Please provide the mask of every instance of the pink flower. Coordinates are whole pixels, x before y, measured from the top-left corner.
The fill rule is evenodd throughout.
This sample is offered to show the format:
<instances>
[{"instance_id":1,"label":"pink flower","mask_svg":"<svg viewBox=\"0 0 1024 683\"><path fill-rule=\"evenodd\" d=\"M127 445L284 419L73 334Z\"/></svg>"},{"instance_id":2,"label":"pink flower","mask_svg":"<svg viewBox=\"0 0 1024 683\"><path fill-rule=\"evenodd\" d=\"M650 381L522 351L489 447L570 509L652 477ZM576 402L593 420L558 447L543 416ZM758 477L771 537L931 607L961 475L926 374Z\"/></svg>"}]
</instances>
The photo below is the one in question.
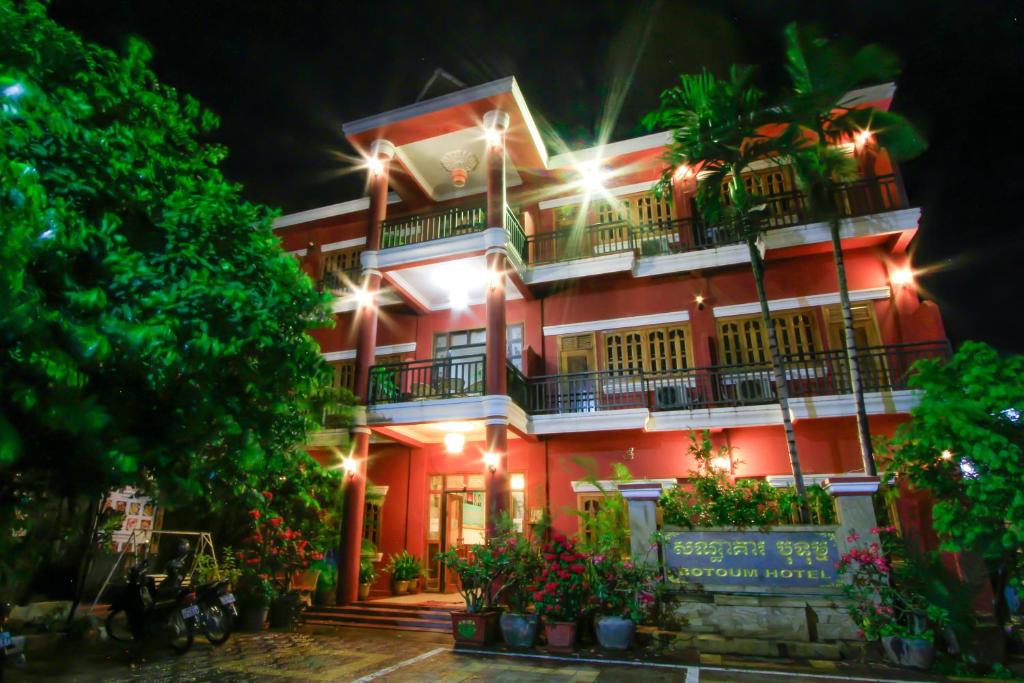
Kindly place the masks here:
<instances>
[{"instance_id":1,"label":"pink flower","mask_svg":"<svg viewBox=\"0 0 1024 683\"><path fill-rule=\"evenodd\" d=\"M847 543L854 543L859 540L860 536L856 531L852 531L847 538Z\"/></svg>"}]
</instances>

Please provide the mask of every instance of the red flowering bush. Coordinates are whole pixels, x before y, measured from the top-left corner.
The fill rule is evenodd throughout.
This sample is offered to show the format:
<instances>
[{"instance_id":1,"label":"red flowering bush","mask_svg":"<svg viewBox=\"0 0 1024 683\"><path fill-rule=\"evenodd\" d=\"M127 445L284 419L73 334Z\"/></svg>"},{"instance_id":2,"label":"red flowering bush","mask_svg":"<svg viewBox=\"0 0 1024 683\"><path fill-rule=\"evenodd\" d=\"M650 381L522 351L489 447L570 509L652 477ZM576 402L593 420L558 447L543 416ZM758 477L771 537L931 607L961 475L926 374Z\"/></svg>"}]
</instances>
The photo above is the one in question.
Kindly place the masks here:
<instances>
[{"instance_id":1,"label":"red flowering bush","mask_svg":"<svg viewBox=\"0 0 1024 683\"><path fill-rule=\"evenodd\" d=\"M543 567L533 593L533 600L537 613L553 621L573 621L581 616L587 603L590 587L587 569L589 558L577 549L575 541L556 534L553 539L542 548Z\"/></svg>"},{"instance_id":2,"label":"red flowering bush","mask_svg":"<svg viewBox=\"0 0 1024 683\"><path fill-rule=\"evenodd\" d=\"M624 560L617 552L604 555L595 555L591 558L589 578L591 589L590 602L600 614L628 618L639 624L654 605L659 588L659 576L655 570L642 563L637 563L628 559Z\"/></svg>"},{"instance_id":3,"label":"red flowering bush","mask_svg":"<svg viewBox=\"0 0 1024 683\"><path fill-rule=\"evenodd\" d=\"M243 545L238 557L243 567L272 581L280 593L290 591L293 572L308 568L311 561L323 560L323 549L312 543L306 538L301 530L291 528L280 515L273 511L270 506L274 497L270 492L263 492L260 505L247 512L250 519L250 535L243 540Z\"/></svg>"},{"instance_id":4,"label":"red flowering bush","mask_svg":"<svg viewBox=\"0 0 1024 683\"><path fill-rule=\"evenodd\" d=\"M868 640L876 640L884 636L897 636L930 639L934 636L928 624L941 626L948 620L948 613L942 608L931 604L915 590L901 586L893 571L892 559L902 557L904 551L893 526L871 529L880 538L879 542L851 547L836 564L837 574L847 580L842 587L848 600L847 611L858 626L860 635ZM847 537L847 544L853 545L861 539L855 531Z\"/></svg>"}]
</instances>

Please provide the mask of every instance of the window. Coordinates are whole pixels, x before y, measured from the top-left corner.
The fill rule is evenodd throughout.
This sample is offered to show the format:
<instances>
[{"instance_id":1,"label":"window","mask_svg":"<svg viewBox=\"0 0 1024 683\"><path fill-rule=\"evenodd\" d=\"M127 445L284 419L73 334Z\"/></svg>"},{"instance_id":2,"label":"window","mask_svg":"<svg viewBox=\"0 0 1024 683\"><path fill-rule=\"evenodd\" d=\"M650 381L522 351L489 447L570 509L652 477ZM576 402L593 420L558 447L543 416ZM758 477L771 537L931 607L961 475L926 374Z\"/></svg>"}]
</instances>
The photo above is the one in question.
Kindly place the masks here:
<instances>
[{"instance_id":1,"label":"window","mask_svg":"<svg viewBox=\"0 0 1024 683\"><path fill-rule=\"evenodd\" d=\"M343 361L335 362L331 364L334 372L333 388L338 389L345 388L343 389L354 390L355 370L355 360L345 360Z\"/></svg>"},{"instance_id":2,"label":"window","mask_svg":"<svg viewBox=\"0 0 1024 683\"><path fill-rule=\"evenodd\" d=\"M600 493L578 494L578 510L580 514L578 519L580 540L587 544L592 544L595 540L596 533L595 524L597 516L601 508L604 494Z\"/></svg>"},{"instance_id":3,"label":"window","mask_svg":"<svg viewBox=\"0 0 1024 683\"><path fill-rule=\"evenodd\" d=\"M732 318L719 321L718 325L720 349L723 365L764 364L770 362L769 348L761 317L759 315L739 318ZM813 353L816 349L815 320L813 312L805 310L776 315L771 318L776 331L779 354L792 354Z\"/></svg>"},{"instance_id":4,"label":"window","mask_svg":"<svg viewBox=\"0 0 1024 683\"><path fill-rule=\"evenodd\" d=\"M384 501L383 497L376 497L367 499L364 505L364 514L362 539L366 542L372 543L374 548L380 548L381 540L381 514Z\"/></svg>"},{"instance_id":5,"label":"window","mask_svg":"<svg viewBox=\"0 0 1024 683\"><path fill-rule=\"evenodd\" d=\"M773 167L768 169L750 172L742 174L744 186L748 193L756 194L764 197L785 194L793 191L792 175L789 168ZM729 189L731 182L731 177L723 181L722 188L723 196L728 204L731 195Z\"/></svg>"},{"instance_id":6,"label":"window","mask_svg":"<svg viewBox=\"0 0 1024 683\"><path fill-rule=\"evenodd\" d=\"M343 271L356 270L361 268L361 255L365 249L359 247L325 253L323 261L325 270L333 270L339 272Z\"/></svg>"},{"instance_id":7,"label":"window","mask_svg":"<svg viewBox=\"0 0 1024 683\"><path fill-rule=\"evenodd\" d=\"M616 372L643 371L650 373L662 373L687 369L690 365L689 359L690 355L687 342L688 330L684 324L675 326L647 328L604 333L603 340L605 355L605 369Z\"/></svg>"},{"instance_id":8,"label":"window","mask_svg":"<svg viewBox=\"0 0 1024 683\"><path fill-rule=\"evenodd\" d=\"M484 355L486 351L486 329L477 329L434 334L434 358L456 358L469 356ZM506 329L506 348L507 360L522 372L523 363L524 323L510 324Z\"/></svg>"}]
</instances>

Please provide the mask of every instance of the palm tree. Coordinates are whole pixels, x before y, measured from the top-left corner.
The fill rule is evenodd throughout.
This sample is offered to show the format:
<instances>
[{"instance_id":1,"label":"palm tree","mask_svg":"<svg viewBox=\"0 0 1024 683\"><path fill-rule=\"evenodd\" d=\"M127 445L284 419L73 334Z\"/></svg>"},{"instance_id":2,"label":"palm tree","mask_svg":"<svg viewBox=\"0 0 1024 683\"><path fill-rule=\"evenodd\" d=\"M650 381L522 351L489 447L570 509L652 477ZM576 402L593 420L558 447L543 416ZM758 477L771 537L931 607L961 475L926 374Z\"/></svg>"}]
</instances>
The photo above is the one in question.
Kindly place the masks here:
<instances>
[{"instance_id":1,"label":"palm tree","mask_svg":"<svg viewBox=\"0 0 1024 683\"><path fill-rule=\"evenodd\" d=\"M845 42L831 43L815 31L790 24L785 28L786 66L792 85L782 108L788 127L787 141L793 145L788 151L798 184L807 198L812 214L828 221L837 276L849 379L855 401L859 441L865 473L874 476L876 471L866 409L840 234L840 209L838 203L840 184L856 178L856 163L848 145L840 146L857 135L875 140L895 160L916 155L924 149L924 142L912 125L899 115L870 107L855 108L845 106L850 90L889 81L898 73L897 60L891 53L875 45L856 48Z\"/></svg>"},{"instance_id":2,"label":"palm tree","mask_svg":"<svg viewBox=\"0 0 1024 683\"><path fill-rule=\"evenodd\" d=\"M728 79L722 80L705 71L700 74L680 76L679 84L662 92L659 108L647 115L643 121L650 129L669 128L672 132L672 140L664 157L669 166L656 190L660 195L670 194L672 171L682 165L699 168L697 198L699 212L708 225L723 225L735 229L747 244L764 327L767 335L773 371L796 491L801 501L801 515L805 523L809 519L805 489L789 407L788 389L779 354L776 333L770 314L764 283L765 265L763 247L765 206L756 195L746 189L742 177L754 161L774 158L779 150L790 144L786 135L771 138L763 133L766 126L778 122L780 111L764 107L764 93L753 85L754 68L733 65ZM728 182L728 201L721 189Z\"/></svg>"}]
</instances>

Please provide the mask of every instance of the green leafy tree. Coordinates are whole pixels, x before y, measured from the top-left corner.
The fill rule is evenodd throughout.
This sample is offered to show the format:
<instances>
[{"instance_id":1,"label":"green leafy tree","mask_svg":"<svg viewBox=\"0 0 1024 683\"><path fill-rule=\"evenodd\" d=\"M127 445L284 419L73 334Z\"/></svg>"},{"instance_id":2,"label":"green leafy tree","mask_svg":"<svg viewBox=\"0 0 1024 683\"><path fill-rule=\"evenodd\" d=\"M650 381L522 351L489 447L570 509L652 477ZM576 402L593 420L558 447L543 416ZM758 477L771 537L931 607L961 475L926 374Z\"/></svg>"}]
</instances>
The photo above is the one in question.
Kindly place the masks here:
<instances>
[{"instance_id":1,"label":"green leafy tree","mask_svg":"<svg viewBox=\"0 0 1024 683\"><path fill-rule=\"evenodd\" d=\"M0 572L33 547L35 514L58 500L84 496L96 502L103 491L128 484L158 490L164 504L202 499L207 507L231 502L248 492L265 490L268 477L285 478L315 462L295 448L314 426L312 406L323 399L330 375L308 330L329 322L327 302L271 233L272 211L242 199L239 186L226 180L220 166L226 150L204 141L219 122L195 100L159 82L148 66L150 51L139 41L131 41L124 56L85 42L47 17L43 2L0 0L0 257Z\"/></svg>"},{"instance_id":2,"label":"green leafy tree","mask_svg":"<svg viewBox=\"0 0 1024 683\"><path fill-rule=\"evenodd\" d=\"M909 386L923 393L919 405L912 410L912 419L900 427L886 446L888 476L896 476L913 489L927 491L934 501L932 521L945 550L978 553L986 560L1000 607L998 615L1006 619L1004 588L1008 582L1020 586L1024 575L1024 403L1024 355L1000 355L995 349L978 342L966 342L948 362L929 360L916 362Z\"/></svg>"},{"instance_id":3,"label":"green leafy tree","mask_svg":"<svg viewBox=\"0 0 1024 683\"><path fill-rule=\"evenodd\" d=\"M848 107L849 93L856 88L888 81L896 77L899 71L896 57L877 45L857 47L845 41L831 42L812 29L791 24L785 28L786 68L790 78L790 91L781 107L791 131L785 138L793 143L789 151L798 184L803 191L813 215L829 223L844 329L844 342L851 388L855 401L859 441L866 474L874 475L876 471L854 333L852 313L840 235L840 203L842 183L857 179L856 161L847 143L857 135L870 134L872 140L883 147L895 161L918 155L925 147L923 140L911 124L900 115L872 107Z\"/></svg>"},{"instance_id":4,"label":"green leafy tree","mask_svg":"<svg viewBox=\"0 0 1024 683\"><path fill-rule=\"evenodd\" d=\"M770 125L779 122L779 110L765 106L765 94L753 84L754 68L745 66L732 66L728 79L720 79L707 72L680 75L678 84L661 93L659 108L649 113L643 120L649 129L664 128L671 130L672 139L664 158L669 166L658 187L660 194L671 195L672 170L682 165L699 169L697 197L698 208L705 222L715 229L734 230L747 245L764 327L767 335L773 373L782 413L788 453L798 495L803 499L805 487L790 414L788 388L780 360L776 331L771 318L764 286L765 262L764 258L765 206L762 199L745 188L742 177L755 161L775 159L778 152L791 144L786 135L769 135ZM809 517L805 502L802 507L804 519ZM727 184L727 198L722 188Z\"/></svg>"}]
</instances>

